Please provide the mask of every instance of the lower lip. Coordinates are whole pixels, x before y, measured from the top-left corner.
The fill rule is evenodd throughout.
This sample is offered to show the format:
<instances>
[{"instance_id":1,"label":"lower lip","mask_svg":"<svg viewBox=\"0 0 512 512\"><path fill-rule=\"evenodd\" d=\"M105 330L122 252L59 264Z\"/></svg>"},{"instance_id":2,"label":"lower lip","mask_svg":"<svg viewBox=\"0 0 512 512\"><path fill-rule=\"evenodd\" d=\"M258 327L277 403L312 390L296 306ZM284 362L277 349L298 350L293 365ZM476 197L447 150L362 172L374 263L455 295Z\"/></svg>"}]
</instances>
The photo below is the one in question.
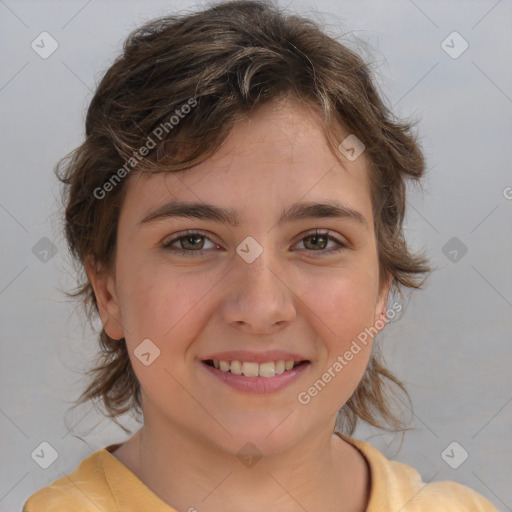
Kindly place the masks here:
<instances>
[{"instance_id":1,"label":"lower lip","mask_svg":"<svg viewBox=\"0 0 512 512\"><path fill-rule=\"evenodd\" d=\"M254 393L267 393L279 391L294 382L306 371L309 366L309 362L303 363L291 369L273 377L247 377L243 375L235 375L230 372L224 372L202 362L203 367L212 375L228 385L238 390Z\"/></svg>"}]
</instances>

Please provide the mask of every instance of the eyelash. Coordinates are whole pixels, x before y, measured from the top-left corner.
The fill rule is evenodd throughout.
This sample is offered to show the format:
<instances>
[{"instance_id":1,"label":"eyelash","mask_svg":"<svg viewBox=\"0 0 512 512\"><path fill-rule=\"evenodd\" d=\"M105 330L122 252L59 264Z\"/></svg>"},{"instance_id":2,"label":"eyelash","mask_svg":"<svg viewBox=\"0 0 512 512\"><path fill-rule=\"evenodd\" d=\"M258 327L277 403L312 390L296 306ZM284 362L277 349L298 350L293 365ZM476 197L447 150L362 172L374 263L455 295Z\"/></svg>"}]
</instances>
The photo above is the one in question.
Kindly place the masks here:
<instances>
[{"instance_id":1,"label":"eyelash","mask_svg":"<svg viewBox=\"0 0 512 512\"><path fill-rule=\"evenodd\" d=\"M199 257L198 253L202 253L210 249L185 250L173 248L171 246L182 239L197 235L208 240L216 245L207 235L199 231L187 231L162 245L163 248L177 254L193 257ZM339 247L334 249L316 251L304 249L309 252L315 252L331 254L336 254L347 248L347 246L335 237L329 235L329 232L316 229L312 232L307 233L298 243L302 242L305 239L314 236L327 236L328 241L333 241L339 245Z\"/></svg>"}]
</instances>

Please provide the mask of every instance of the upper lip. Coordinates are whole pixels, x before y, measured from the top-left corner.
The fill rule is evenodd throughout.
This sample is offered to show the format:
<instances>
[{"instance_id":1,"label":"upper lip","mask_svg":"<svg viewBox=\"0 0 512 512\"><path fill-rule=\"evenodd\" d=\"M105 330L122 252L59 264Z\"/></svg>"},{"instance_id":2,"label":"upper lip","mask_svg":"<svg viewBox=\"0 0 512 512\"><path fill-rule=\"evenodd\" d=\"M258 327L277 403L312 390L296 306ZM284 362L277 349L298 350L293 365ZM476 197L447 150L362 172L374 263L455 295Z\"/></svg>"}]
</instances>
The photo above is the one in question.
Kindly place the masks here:
<instances>
[{"instance_id":1,"label":"upper lip","mask_svg":"<svg viewBox=\"0 0 512 512\"><path fill-rule=\"evenodd\" d=\"M292 360L298 362L309 360L302 356L292 353L280 350L275 350L263 352L251 352L243 350L238 350L236 351L228 351L216 353L202 359L203 361L210 360L236 361L261 363L281 360L287 361Z\"/></svg>"}]
</instances>

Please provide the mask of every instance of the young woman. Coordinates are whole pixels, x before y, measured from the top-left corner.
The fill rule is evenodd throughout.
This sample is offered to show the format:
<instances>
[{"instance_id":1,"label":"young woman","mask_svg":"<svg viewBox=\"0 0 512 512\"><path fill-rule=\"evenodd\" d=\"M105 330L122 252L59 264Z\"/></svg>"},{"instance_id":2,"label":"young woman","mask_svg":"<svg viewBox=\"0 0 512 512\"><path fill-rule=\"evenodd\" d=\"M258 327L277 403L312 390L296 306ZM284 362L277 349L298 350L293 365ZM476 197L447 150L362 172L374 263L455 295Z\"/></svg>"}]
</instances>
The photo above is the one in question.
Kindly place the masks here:
<instances>
[{"instance_id":1,"label":"young woman","mask_svg":"<svg viewBox=\"0 0 512 512\"><path fill-rule=\"evenodd\" d=\"M284 512L495 511L493 504L474 491L455 482L424 483L412 467L389 460L369 444L350 437L359 418L381 428L401 429L400 421L387 399L392 387L403 393L403 385L380 363L372 339L401 307L389 300L395 290L420 287L429 268L427 258L409 253L402 231L406 180L419 180L424 172L424 159L408 124L397 121L380 100L366 65L357 54L325 34L315 23L255 0L220 3L194 14L163 17L131 33L120 56L105 74L88 109L85 142L73 152L59 175L66 191L66 232L71 252L86 271L80 292L102 319L100 362L82 400L100 398L112 419L128 410L142 413L143 425L129 440L91 454L74 472L33 494L24 505L24 512L114 511L137 512L205 511Z\"/></svg>"}]
</instances>

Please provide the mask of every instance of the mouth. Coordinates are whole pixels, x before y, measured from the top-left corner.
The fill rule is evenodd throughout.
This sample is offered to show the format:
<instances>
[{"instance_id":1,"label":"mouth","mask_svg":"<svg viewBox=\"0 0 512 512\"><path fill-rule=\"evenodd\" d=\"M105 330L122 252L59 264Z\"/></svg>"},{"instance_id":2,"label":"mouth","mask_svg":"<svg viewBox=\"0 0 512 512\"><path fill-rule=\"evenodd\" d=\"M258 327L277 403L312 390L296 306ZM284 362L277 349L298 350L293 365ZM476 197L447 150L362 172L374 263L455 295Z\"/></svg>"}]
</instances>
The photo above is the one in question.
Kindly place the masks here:
<instances>
[{"instance_id":1,"label":"mouth","mask_svg":"<svg viewBox=\"0 0 512 512\"><path fill-rule=\"evenodd\" d=\"M308 373L309 369L313 362L300 354L284 350L275 349L264 351L236 350L217 352L203 355L199 360L202 367L214 382L219 382L232 388L239 392L248 393L270 393L277 392L291 386Z\"/></svg>"},{"instance_id":2,"label":"mouth","mask_svg":"<svg viewBox=\"0 0 512 512\"><path fill-rule=\"evenodd\" d=\"M252 377L261 377L270 378L290 371L299 366L308 364L309 360L295 360L291 359L285 360L283 359L258 363L259 362L250 361L210 359L205 359L203 363L222 372L232 374L237 376Z\"/></svg>"}]
</instances>

